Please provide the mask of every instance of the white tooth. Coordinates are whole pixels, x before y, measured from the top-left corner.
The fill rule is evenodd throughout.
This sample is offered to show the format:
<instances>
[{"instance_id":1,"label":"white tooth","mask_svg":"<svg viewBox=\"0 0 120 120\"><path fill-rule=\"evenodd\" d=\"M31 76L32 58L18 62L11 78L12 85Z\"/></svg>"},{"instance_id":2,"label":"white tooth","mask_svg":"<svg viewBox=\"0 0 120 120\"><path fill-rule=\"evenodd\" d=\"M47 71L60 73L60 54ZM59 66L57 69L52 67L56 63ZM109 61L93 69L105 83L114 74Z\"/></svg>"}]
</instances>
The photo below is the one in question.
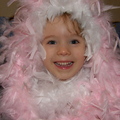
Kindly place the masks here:
<instances>
[{"instance_id":1,"label":"white tooth","mask_svg":"<svg viewBox=\"0 0 120 120\"><path fill-rule=\"evenodd\" d=\"M66 65L68 64L66 63L61 63L61 65L65 66Z\"/></svg>"},{"instance_id":2,"label":"white tooth","mask_svg":"<svg viewBox=\"0 0 120 120\"><path fill-rule=\"evenodd\" d=\"M64 65L64 63L61 63L61 65Z\"/></svg>"},{"instance_id":3,"label":"white tooth","mask_svg":"<svg viewBox=\"0 0 120 120\"><path fill-rule=\"evenodd\" d=\"M67 63L57 63L57 64L62 66L71 65L73 63L69 62Z\"/></svg>"},{"instance_id":4,"label":"white tooth","mask_svg":"<svg viewBox=\"0 0 120 120\"><path fill-rule=\"evenodd\" d=\"M64 63L60 62L62 63L59 62L54 63L59 66L69 66L73 64L72 62L68 62Z\"/></svg>"}]
</instances>

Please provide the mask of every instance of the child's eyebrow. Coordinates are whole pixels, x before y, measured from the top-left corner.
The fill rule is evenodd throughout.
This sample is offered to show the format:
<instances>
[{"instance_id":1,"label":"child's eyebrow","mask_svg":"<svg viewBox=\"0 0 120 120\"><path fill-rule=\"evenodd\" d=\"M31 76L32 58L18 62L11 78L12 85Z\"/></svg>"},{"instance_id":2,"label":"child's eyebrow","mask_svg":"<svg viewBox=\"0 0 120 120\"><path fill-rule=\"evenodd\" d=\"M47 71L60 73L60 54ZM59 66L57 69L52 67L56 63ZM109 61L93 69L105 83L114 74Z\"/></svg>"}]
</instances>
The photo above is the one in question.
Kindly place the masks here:
<instances>
[{"instance_id":1,"label":"child's eyebrow","mask_svg":"<svg viewBox=\"0 0 120 120\"><path fill-rule=\"evenodd\" d=\"M43 39L54 38L56 37L54 35L50 35L48 36L43 36Z\"/></svg>"},{"instance_id":2,"label":"child's eyebrow","mask_svg":"<svg viewBox=\"0 0 120 120\"><path fill-rule=\"evenodd\" d=\"M71 37L79 37L83 38L81 34L71 34Z\"/></svg>"}]
</instances>

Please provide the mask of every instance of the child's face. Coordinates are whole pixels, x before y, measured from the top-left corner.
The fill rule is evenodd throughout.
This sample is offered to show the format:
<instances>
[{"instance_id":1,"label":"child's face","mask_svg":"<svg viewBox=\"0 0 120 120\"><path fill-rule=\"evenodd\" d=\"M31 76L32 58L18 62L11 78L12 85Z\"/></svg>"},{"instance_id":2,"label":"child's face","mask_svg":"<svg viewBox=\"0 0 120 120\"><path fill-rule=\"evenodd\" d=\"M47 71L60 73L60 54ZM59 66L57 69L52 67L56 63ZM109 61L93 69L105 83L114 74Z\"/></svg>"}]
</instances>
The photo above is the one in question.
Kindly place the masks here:
<instances>
[{"instance_id":1,"label":"child's face","mask_svg":"<svg viewBox=\"0 0 120 120\"><path fill-rule=\"evenodd\" d=\"M85 57L84 55L85 51L85 40L80 36L75 33L77 32L75 32L72 24L69 25L69 27L71 30L70 32L67 27L63 21L63 20L57 17L56 17L54 21L52 22L47 22L47 23L44 29L43 34L43 39L42 44L46 52L46 58L43 62L48 71L55 76L61 80L66 80L72 77L78 73L82 67L84 63Z\"/></svg>"}]
</instances>

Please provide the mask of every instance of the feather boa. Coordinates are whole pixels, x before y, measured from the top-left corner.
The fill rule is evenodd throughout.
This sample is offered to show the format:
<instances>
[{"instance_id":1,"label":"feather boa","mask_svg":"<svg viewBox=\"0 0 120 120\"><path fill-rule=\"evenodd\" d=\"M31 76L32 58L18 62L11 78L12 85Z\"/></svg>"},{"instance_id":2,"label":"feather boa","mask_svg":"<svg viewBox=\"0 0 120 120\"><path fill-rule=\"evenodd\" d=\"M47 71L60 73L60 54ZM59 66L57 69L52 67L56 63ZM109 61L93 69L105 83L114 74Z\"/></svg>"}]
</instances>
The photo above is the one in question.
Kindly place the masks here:
<instances>
[{"instance_id":1,"label":"feather boa","mask_svg":"<svg viewBox=\"0 0 120 120\"><path fill-rule=\"evenodd\" d=\"M4 60L8 61L0 66L0 82L4 88L2 97L0 100L0 112L4 119L15 120L89 120L120 120L120 66L119 55L113 51L115 42L117 36L114 30L108 22L109 18L104 11L110 8L100 4L99 0L74 0L74 2L71 0L21 0L17 0L21 2L21 7L16 13L15 18L13 22L13 27L7 30L9 31L12 29L15 35L10 37L2 36L0 40L3 44L3 46L0 50L2 54L0 61L2 64ZM66 82L60 81L49 73L43 66L42 61L45 58L46 54L40 42L42 39L42 31L45 24L47 18L50 19L54 19L55 16L60 15L65 12L72 14L72 19L77 19L83 29L83 36L86 40L87 45L87 49L85 54L87 58L83 67L75 76ZM10 5L11 3L16 0L11 0Z\"/></svg>"}]
</instances>

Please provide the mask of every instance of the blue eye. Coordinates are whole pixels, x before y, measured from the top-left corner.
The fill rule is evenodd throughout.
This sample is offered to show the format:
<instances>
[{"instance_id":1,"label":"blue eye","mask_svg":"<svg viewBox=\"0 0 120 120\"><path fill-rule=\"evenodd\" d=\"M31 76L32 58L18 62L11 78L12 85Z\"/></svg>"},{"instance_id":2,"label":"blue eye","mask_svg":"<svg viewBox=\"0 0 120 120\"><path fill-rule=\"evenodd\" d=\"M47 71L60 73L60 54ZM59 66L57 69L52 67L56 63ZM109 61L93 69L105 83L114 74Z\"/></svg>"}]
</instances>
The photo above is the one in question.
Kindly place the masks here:
<instances>
[{"instance_id":1,"label":"blue eye","mask_svg":"<svg viewBox=\"0 0 120 120\"><path fill-rule=\"evenodd\" d=\"M56 41L52 40L47 43L48 44L56 44Z\"/></svg>"},{"instance_id":2,"label":"blue eye","mask_svg":"<svg viewBox=\"0 0 120 120\"><path fill-rule=\"evenodd\" d=\"M69 43L74 44L78 44L80 42L77 40L73 40Z\"/></svg>"}]
</instances>

